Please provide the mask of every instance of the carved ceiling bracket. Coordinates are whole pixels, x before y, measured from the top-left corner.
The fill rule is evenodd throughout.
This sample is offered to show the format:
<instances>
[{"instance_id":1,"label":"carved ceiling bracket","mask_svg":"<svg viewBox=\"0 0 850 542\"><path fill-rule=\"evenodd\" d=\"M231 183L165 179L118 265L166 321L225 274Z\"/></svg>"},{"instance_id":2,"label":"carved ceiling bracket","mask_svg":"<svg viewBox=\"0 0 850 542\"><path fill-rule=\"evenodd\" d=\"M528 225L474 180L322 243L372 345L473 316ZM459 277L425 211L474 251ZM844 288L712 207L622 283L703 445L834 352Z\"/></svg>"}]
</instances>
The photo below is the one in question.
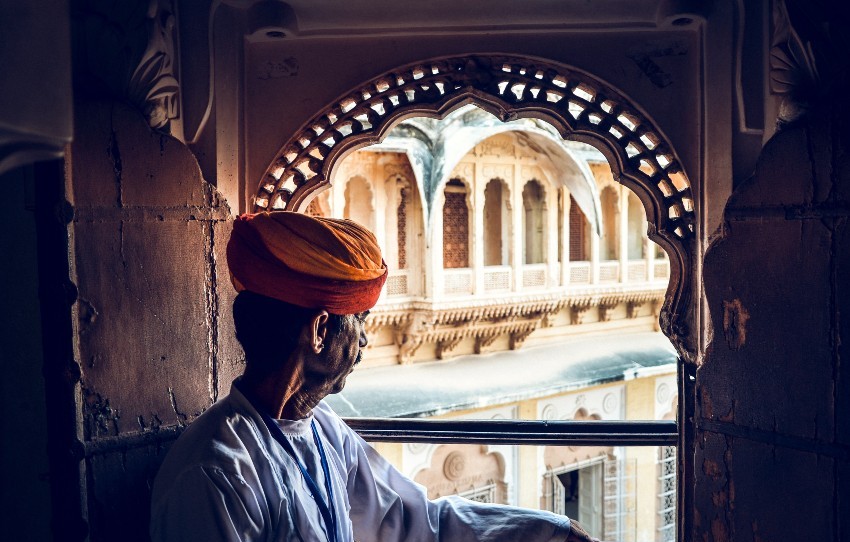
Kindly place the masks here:
<instances>
[{"instance_id":1,"label":"carved ceiling bracket","mask_svg":"<svg viewBox=\"0 0 850 542\"><path fill-rule=\"evenodd\" d=\"M500 333L494 332L485 333L477 337L476 340L475 350L476 354L480 354L488 347L493 344L498 337Z\"/></svg>"},{"instance_id":2,"label":"carved ceiling bracket","mask_svg":"<svg viewBox=\"0 0 850 542\"><path fill-rule=\"evenodd\" d=\"M770 53L770 89L772 93L782 96L777 122L778 129L797 122L804 118L813 106L824 99L840 83L839 78L846 77L847 58L846 41L842 42L839 34L847 31L832 15L825 12L826 4L785 0L776 0L773 4L773 34ZM838 64L843 62L843 68Z\"/></svg>"},{"instance_id":3,"label":"carved ceiling bracket","mask_svg":"<svg viewBox=\"0 0 850 542\"><path fill-rule=\"evenodd\" d=\"M575 304L571 305L570 310L570 319L571 325L579 325L583 323L584 316L591 306L591 303L583 303L581 304Z\"/></svg>"},{"instance_id":4,"label":"carved ceiling bracket","mask_svg":"<svg viewBox=\"0 0 850 542\"><path fill-rule=\"evenodd\" d=\"M628 301L627 304L627 317L630 319L635 319L639 314L641 308L645 303L645 301Z\"/></svg>"},{"instance_id":5,"label":"carved ceiling bracket","mask_svg":"<svg viewBox=\"0 0 850 542\"><path fill-rule=\"evenodd\" d=\"M80 89L83 94L103 95L104 93L127 100L142 112L152 129L170 133L182 139L182 133L174 133L174 122L180 118L178 71L176 49L177 29L175 0L150 0L146 2L121 2L103 3L87 2L76 11L74 17L80 21L74 26L81 29L78 62L83 66Z\"/></svg>"},{"instance_id":6,"label":"carved ceiling bracket","mask_svg":"<svg viewBox=\"0 0 850 542\"><path fill-rule=\"evenodd\" d=\"M530 323L511 333L509 346L511 350L515 350L521 347L525 340L538 328L539 320L534 322Z\"/></svg>"},{"instance_id":7,"label":"carved ceiling bracket","mask_svg":"<svg viewBox=\"0 0 850 542\"><path fill-rule=\"evenodd\" d=\"M611 319L613 309L618 305L615 303L604 303L598 305L599 321L602 322L609 322Z\"/></svg>"},{"instance_id":8,"label":"carved ceiling bracket","mask_svg":"<svg viewBox=\"0 0 850 542\"><path fill-rule=\"evenodd\" d=\"M464 337L460 333L446 340L438 342L436 350L436 355L437 359L442 360L446 358L460 343Z\"/></svg>"}]
</instances>

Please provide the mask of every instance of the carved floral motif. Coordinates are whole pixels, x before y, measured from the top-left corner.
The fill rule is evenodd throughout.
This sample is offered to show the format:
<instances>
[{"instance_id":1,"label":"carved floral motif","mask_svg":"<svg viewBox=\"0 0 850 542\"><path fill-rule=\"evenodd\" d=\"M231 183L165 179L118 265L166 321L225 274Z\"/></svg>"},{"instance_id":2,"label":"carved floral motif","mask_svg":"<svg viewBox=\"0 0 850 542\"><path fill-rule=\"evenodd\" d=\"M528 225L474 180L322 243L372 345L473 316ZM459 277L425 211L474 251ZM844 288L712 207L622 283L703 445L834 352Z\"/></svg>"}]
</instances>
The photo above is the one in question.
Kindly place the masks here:
<instances>
[{"instance_id":1,"label":"carved floral motif","mask_svg":"<svg viewBox=\"0 0 850 542\"><path fill-rule=\"evenodd\" d=\"M74 13L75 22L74 27L79 29L78 44L75 61L79 64L77 86L84 93L91 93L98 96L105 93L125 98L144 114L152 128L169 133L172 127L171 122L180 117L178 94L179 90L176 49L177 37L176 10L174 0L149 0L146 4L137 2L81 2Z\"/></svg>"},{"instance_id":2,"label":"carved floral motif","mask_svg":"<svg viewBox=\"0 0 850 542\"><path fill-rule=\"evenodd\" d=\"M783 97L777 121L778 128L803 118L813 105L825 95L834 77L828 70L829 64L828 56L833 46L825 25L816 23L818 18L825 20L824 14L819 12L817 5L807 3L804 8L800 2L790 2L786 0L778 0L774 2L773 13L774 30L770 53L770 91ZM846 58L846 51L834 51Z\"/></svg>"}]
</instances>

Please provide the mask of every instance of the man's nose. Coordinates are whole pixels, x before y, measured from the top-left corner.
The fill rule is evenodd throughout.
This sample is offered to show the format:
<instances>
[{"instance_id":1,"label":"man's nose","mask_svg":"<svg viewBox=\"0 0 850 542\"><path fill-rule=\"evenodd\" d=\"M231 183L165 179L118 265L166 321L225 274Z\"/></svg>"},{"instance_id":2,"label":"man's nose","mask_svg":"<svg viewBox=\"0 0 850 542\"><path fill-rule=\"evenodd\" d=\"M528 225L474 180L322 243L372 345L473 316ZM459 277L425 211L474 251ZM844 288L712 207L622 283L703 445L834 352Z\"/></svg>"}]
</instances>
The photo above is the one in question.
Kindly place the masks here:
<instances>
[{"instance_id":1,"label":"man's nose","mask_svg":"<svg viewBox=\"0 0 850 542\"><path fill-rule=\"evenodd\" d=\"M360 331L359 342L359 346L362 348L368 345L368 339L366 335L365 330L361 329Z\"/></svg>"}]
</instances>

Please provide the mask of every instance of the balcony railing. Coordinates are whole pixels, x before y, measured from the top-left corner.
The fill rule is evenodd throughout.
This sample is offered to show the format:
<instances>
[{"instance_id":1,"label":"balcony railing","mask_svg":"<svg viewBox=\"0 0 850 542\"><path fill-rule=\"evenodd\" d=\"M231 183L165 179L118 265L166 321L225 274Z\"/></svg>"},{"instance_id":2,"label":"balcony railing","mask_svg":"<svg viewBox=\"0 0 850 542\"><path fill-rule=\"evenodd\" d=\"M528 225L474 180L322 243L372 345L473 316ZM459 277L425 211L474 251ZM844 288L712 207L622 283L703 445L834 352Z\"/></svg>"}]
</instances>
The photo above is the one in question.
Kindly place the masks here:
<instances>
[{"instance_id":1,"label":"balcony railing","mask_svg":"<svg viewBox=\"0 0 850 542\"><path fill-rule=\"evenodd\" d=\"M653 276L654 280L668 280L670 273L670 262L666 259L658 259L654 261L653 272Z\"/></svg>"},{"instance_id":2,"label":"balcony railing","mask_svg":"<svg viewBox=\"0 0 850 542\"><path fill-rule=\"evenodd\" d=\"M468 295L472 293L473 289L473 276L472 269L466 268L458 269L443 269L443 276L444 281L443 292L446 295Z\"/></svg>"},{"instance_id":3,"label":"balcony railing","mask_svg":"<svg viewBox=\"0 0 850 542\"><path fill-rule=\"evenodd\" d=\"M670 279L670 262L665 257L651 261L641 260L630 260L622 269L619 261L604 261L596 263L589 261L575 261L560 263L551 269L548 264L533 264L523 265L518 271L507 265L482 267L479 271L482 276L479 292L475 286L477 281L474 268L441 269L443 281L441 295L450 296L472 295L476 290L480 294L493 294L503 292L545 290L563 287L585 287L597 284L607 287L615 283L620 283L623 274L623 284L636 285L643 283L655 284ZM387 300L422 294L414 290L412 269L397 269L389 272L382 299ZM566 283L561 286L558 278L560 265L566 266L564 279ZM519 283L514 285L514 272L519 272ZM598 275L594 283L594 265L598 266Z\"/></svg>"},{"instance_id":4,"label":"balcony railing","mask_svg":"<svg viewBox=\"0 0 850 542\"><path fill-rule=\"evenodd\" d=\"M484 292L511 291L512 268L509 266L489 266L484 268Z\"/></svg>"},{"instance_id":5,"label":"balcony railing","mask_svg":"<svg viewBox=\"0 0 850 542\"><path fill-rule=\"evenodd\" d=\"M642 282L647 280L647 264L645 260L628 261L627 282Z\"/></svg>"},{"instance_id":6,"label":"balcony railing","mask_svg":"<svg viewBox=\"0 0 850 542\"><path fill-rule=\"evenodd\" d=\"M619 281L620 275L620 266L619 261L604 261L599 263L599 283L615 282Z\"/></svg>"},{"instance_id":7,"label":"balcony railing","mask_svg":"<svg viewBox=\"0 0 850 542\"><path fill-rule=\"evenodd\" d=\"M579 261L577 262L569 262L569 285L587 285L591 283L592 276L591 261Z\"/></svg>"},{"instance_id":8,"label":"balcony railing","mask_svg":"<svg viewBox=\"0 0 850 542\"><path fill-rule=\"evenodd\" d=\"M523 266L522 271L522 288L544 288L547 284L546 278L548 265L544 263L542 264L528 264Z\"/></svg>"},{"instance_id":9,"label":"balcony railing","mask_svg":"<svg viewBox=\"0 0 850 542\"><path fill-rule=\"evenodd\" d=\"M409 270L405 269L397 269L389 272L385 286L386 296L405 296L410 295Z\"/></svg>"}]
</instances>

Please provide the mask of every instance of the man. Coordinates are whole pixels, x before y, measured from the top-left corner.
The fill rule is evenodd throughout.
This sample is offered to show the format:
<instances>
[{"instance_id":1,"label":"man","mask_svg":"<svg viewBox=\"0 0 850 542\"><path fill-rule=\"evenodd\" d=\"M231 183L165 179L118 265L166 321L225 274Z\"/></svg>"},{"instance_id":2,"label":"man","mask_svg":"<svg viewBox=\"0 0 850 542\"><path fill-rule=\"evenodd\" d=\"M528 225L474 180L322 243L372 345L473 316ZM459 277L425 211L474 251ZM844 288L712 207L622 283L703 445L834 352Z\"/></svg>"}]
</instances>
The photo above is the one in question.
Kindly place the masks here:
<instances>
[{"instance_id":1,"label":"man","mask_svg":"<svg viewBox=\"0 0 850 542\"><path fill-rule=\"evenodd\" d=\"M158 474L153 489L151 534L154 541L319 541L342 542L443 540L448 541L588 542L592 540L575 521L551 513L498 505L481 504L456 497L428 500L425 489L396 471L321 401L326 395L342 390L347 376L360 360L367 342L362 323L378 297L388 272L373 234L352 221L317 218L290 212L274 212L238 217L226 253L232 281L238 292L233 308L236 334L246 353L246 369L229 394L201 415L174 444Z\"/></svg>"}]
</instances>

